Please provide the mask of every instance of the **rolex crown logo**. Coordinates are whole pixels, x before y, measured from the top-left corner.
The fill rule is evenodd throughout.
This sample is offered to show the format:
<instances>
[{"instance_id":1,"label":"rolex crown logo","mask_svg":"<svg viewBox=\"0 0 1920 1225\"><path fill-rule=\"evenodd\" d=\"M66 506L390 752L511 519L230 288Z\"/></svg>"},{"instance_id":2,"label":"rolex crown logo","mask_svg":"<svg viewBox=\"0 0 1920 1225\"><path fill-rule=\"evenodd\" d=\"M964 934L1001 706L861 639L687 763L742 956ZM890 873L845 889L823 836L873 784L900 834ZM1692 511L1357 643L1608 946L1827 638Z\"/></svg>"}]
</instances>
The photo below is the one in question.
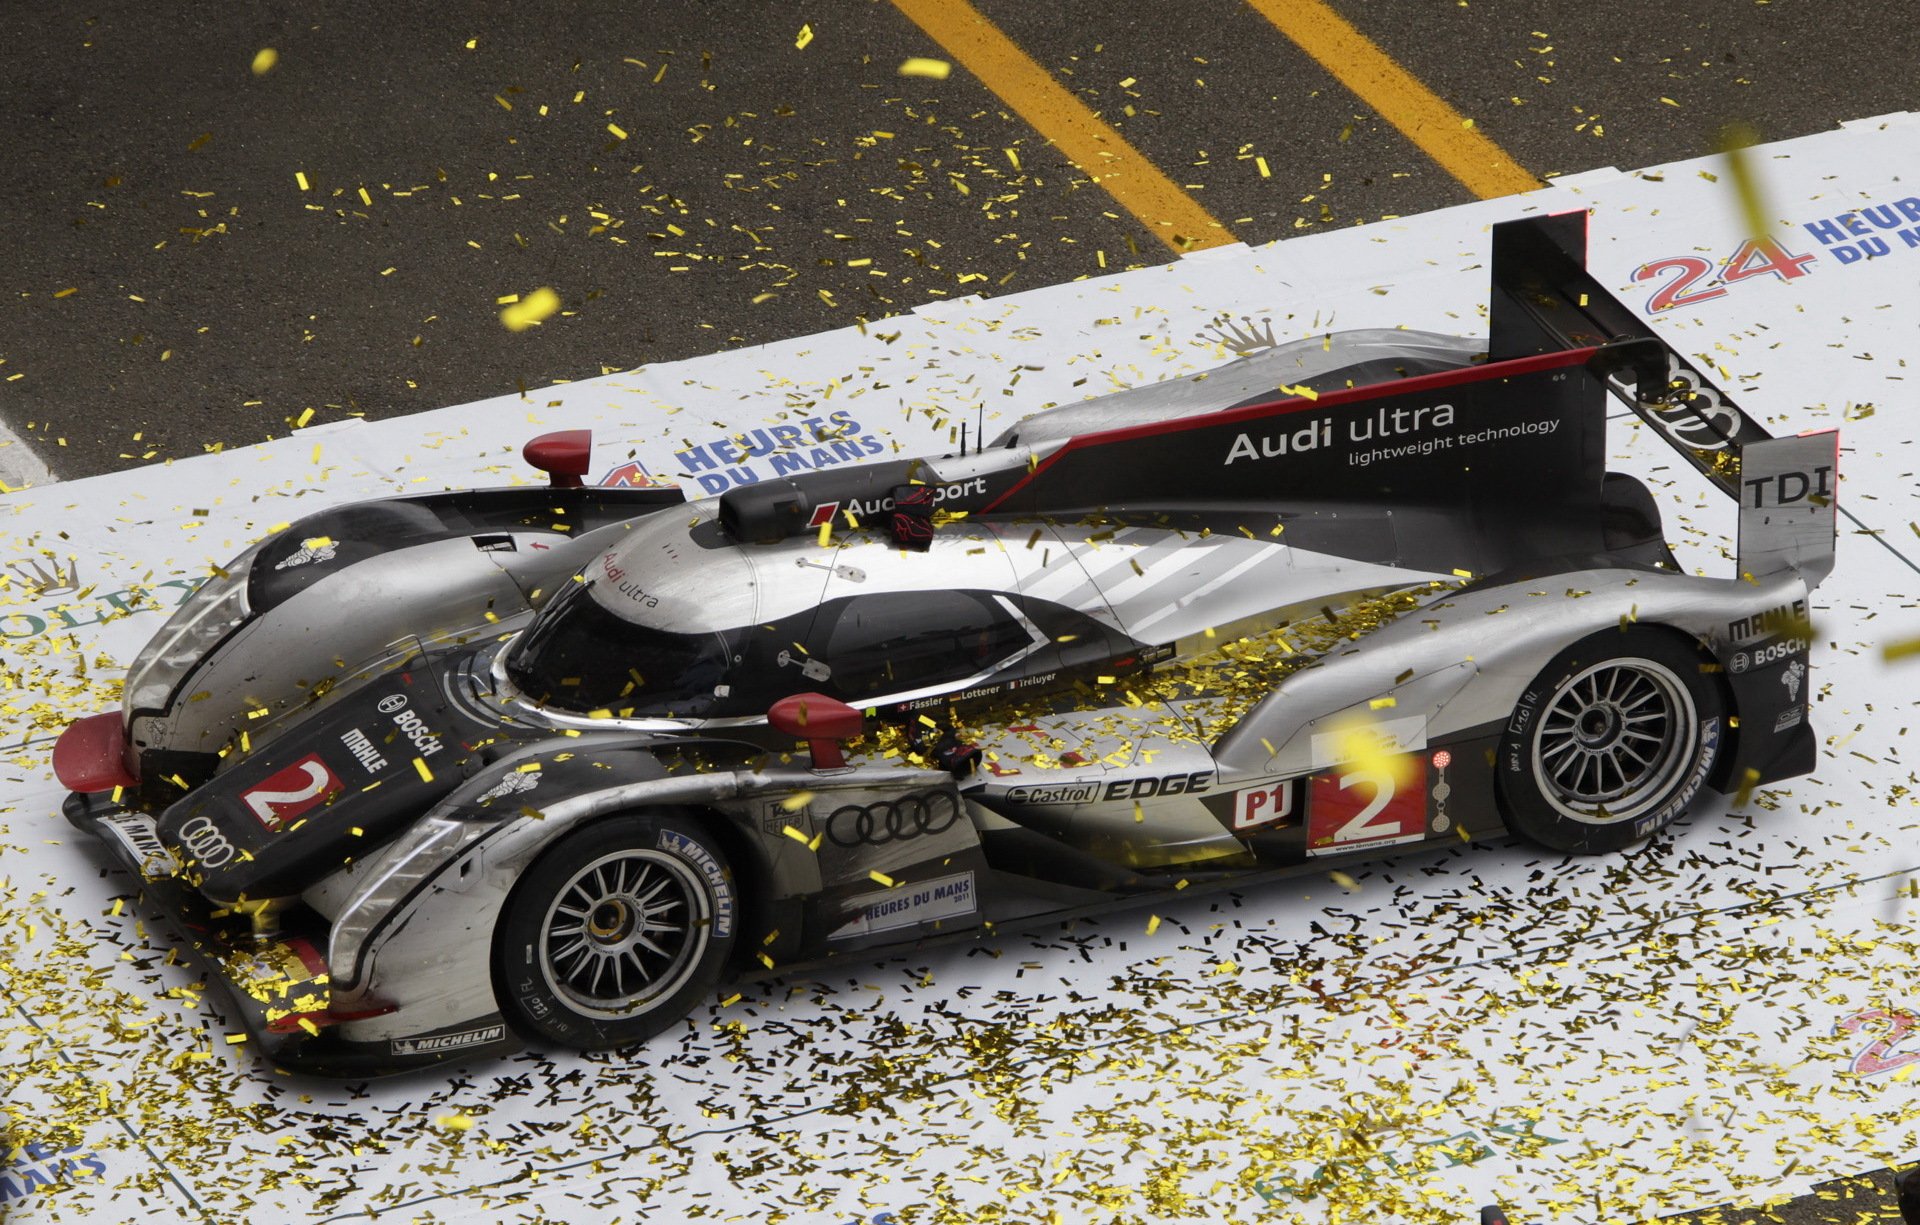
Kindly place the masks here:
<instances>
[{"instance_id":1,"label":"rolex crown logo","mask_svg":"<svg viewBox=\"0 0 1920 1225\"><path fill-rule=\"evenodd\" d=\"M42 557L9 564L8 568L23 581L35 596L47 596L76 592L80 585L77 573L77 562L69 558L63 568L61 560L47 552Z\"/></svg>"}]
</instances>

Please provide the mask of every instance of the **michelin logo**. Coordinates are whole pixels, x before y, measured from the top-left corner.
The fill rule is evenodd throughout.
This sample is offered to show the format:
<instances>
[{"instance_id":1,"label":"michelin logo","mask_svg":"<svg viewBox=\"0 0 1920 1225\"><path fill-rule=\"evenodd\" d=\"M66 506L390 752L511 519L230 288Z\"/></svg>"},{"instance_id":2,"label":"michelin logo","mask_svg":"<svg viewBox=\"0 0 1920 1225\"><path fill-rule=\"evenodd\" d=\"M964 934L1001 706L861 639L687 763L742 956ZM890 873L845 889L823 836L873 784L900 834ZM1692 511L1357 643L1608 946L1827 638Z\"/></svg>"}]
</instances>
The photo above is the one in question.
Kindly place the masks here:
<instances>
[{"instance_id":1,"label":"michelin logo","mask_svg":"<svg viewBox=\"0 0 1920 1225\"><path fill-rule=\"evenodd\" d=\"M844 905L859 912L856 916L829 935L830 940L849 939L974 914L978 909L974 873L968 871L877 894L867 894L848 900Z\"/></svg>"},{"instance_id":2,"label":"michelin logo","mask_svg":"<svg viewBox=\"0 0 1920 1225\"><path fill-rule=\"evenodd\" d=\"M397 1055L410 1055L431 1054L501 1041L504 1035L504 1025L496 1024L468 1030L411 1038L396 1038L391 1041L392 1052Z\"/></svg>"}]
</instances>

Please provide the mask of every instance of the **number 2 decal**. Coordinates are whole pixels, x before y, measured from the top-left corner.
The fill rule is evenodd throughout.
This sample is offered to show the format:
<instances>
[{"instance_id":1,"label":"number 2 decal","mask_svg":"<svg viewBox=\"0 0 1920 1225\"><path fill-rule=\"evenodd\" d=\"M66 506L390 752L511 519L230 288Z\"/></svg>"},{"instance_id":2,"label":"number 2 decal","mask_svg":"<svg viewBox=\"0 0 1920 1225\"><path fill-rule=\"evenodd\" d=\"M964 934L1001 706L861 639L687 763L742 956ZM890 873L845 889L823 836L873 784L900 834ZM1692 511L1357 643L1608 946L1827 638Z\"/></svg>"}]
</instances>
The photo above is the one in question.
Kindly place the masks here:
<instances>
[{"instance_id":1,"label":"number 2 decal","mask_svg":"<svg viewBox=\"0 0 1920 1225\"><path fill-rule=\"evenodd\" d=\"M1327 854L1363 846L1380 846L1420 840L1426 835L1426 763L1421 753L1398 756L1385 768L1326 771L1312 778L1308 812L1308 854Z\"/></svg>"},{"instance_id":2,"label":"number 2 decal","mask_svg":"<svg viewBox=\"0 0 1920 1225\"><path fill-rule=\"evenodd\" d=\"M239 798L262 825L271 830L277 830L283 822L297 817L343 789L343 785L319 756L311 754L277 772L253 787L242 792Z\"/></svg>"},{"instance_id":3,"label":"number 2 decal","mask_svg":"<svg viewBox=\"0 0 1920 1225\"><path fill-rule=\"evenodd\" d=\"M1853 1057L1850 1070L1856 1075L1871 1076L1893 1071L1920 1062L1920 1048L1895 1054L1895 1048L1910 1039L1920 1039L1920 1017L1910 1011L1870 1008L1856 1012L1836 1023L1836 1029L1852 1034L1884 1030L1883 1035L1873 1039Z\"/></svg>"}]
</instances>

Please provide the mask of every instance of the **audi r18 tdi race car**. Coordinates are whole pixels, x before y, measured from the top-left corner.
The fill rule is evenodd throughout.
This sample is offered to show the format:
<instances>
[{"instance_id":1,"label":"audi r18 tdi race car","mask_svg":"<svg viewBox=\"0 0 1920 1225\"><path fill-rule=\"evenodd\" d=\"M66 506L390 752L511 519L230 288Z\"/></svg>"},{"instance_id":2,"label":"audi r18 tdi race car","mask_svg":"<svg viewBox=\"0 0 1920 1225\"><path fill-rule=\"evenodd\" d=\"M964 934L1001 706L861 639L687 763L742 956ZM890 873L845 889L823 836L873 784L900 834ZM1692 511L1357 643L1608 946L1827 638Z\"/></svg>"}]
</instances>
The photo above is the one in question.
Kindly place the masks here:
<instances>
[{"instance_id":1,"label":"audi r18 tdi race car","mask_svg":"<svg viewBox=\"0 0 1920 1225\"><path fill-rule=\"evenodd\" d=\"M1775 440L1585 272L1584 214L1495 226L1488 341L1374 330L1270 346L1208 373L1037 413L972 453L801 473L686 502L676 489L584 488L588 440L572 431L528 444L553 485L415 495L328 509L259 542L205 582L130 667L121 711L78 720L54 749L69 819L116 851L228 982L249 1026L277 1064L329 1075L367 1076L534 1043L604 1050L658 1034L728 979L1093 913L1179 887L1205 889L1508 831L1560 852L1614 851L1661 831L1709 787L1726 792L1810 770L1807 600L1833 563L1837 447L1832 432ZM1739 504L1737 573L1711 578L1680 572L1648 489L1603 462L1609 392Z\"/></svg>"}]
</instances>

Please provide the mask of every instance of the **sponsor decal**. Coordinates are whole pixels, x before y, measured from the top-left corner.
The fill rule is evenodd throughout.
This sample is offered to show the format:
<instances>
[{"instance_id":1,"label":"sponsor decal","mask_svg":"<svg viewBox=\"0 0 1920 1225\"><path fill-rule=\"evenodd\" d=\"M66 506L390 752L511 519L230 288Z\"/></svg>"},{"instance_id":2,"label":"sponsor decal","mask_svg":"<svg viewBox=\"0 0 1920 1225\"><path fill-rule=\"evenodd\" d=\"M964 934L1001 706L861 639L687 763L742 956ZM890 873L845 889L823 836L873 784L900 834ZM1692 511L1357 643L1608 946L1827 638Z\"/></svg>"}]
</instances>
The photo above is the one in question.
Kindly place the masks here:
<instances>
[{"instance_id":1,"label":"sponsor decal","mask_svg":"<svg viewBox=\"0 0 1920 1225\"><path fill-rule=\"evenodd\" d=\"M1725 296L1729 287L1753 277L1769 275L1786 282L1808 274L1807 265L1816 261L1814 255L1796 255L1770 237L1744 242L1723 264L1695 255L1668 257L1648 262L1636 269L1631 279L1637 283L1657 281L1671 272L1672 278L1659 286L1649 300L1647 311L1655 314L1677 307L1692 306Z\"/></svg>"},{"instance_id":2,"label":"sponsor decal","mask_svg":"<svg viewBox=\"0 0 1920 1225\"><path fill-rule=\"evenodd\" d=\"M438 734L415 712L409 709L409 698L403 693L392 693L381 698L375 708L381 713L389 715L394 726L414 747L421 757L429 757L439 752L444 746Z\"/></svg>"},{"instance_id":3,"label":"sponsor decal","mask_svg":"<svg viewBox=\"0 0 1920 1225\"><path fill-rule=\"evenodd\" d=\"M630 460L608 471L599 481L601 486L649 488L671 487L673 482L657 479L637 460Z\"/></svg>"},{"instance_id":4,"label":"sponsor decal","mask_svg":"<svg viewBox=\"0 0 1920 1225\"><path fill-rule=\"evenodd\" d=\"M42 557L30 558L23 563L10 563L8 568L21 579L29 592L36 597L52 596L78 591L80 586L77 571L77 561L69 559L63 568L61 560L49 552Z\"/></svg>"},{"instance_id":5,"label":"sponsor decal","mask_svg":"<svg viewBox=\"0 0 1920 1225\"><path fill-rule=\"evenodd\" d=\"M1654 814L1641 818L1634 823L1635 837L1647 837L1680 816L1706 779L1716 755L1720 731L1720 720L1702 720L1700 745L1695 764L1685 784L1675 795L1673 799Z\"/></svg>"},{"instance_id":6,"label":"sponsor decal","mask_svg":"<svg viewBox=\"0 0 1920 1225\"><path fill-rule=\"evenodd\" d=\"M710 886L714 910L712 925L715 936L721 938L730 936L733 929L735 904L731 884L715 857L701 844L674 830L661 830L658 846L676 854L694 864L701 872Z\"/></svg>"},{"instance_id":7,"label":"sponsor decal","mask_svg":"<svg viewBox=\"0 0 1920 1225\"><path fill-rule=\"evenodd\" d=\"M297 818L345 789L344 785L318 754L309 754L240 793L239 800L266 829L277 832L285 821Z\"/></svg>"},{"instance_id":8,"label":"sponsor decal","mask_svg":"<svg viewBox=\"0 0 1920 1225\"><path fill-rule=\"evenodd\" d=\"M540 771L520 771L516 770L506 775L491 788L477 797L477 802L484 803L514 795L532 791L540 782Z\"/></svg>"},{"instance_id":9,"label":"sponsor decal","mask_svg":"<svg viewBox=\"0 0 1920 1225\"><path fill-rule=\"evenodd\" d=\"M1012 787L1006 794L1007 801L1014 803L1037 805L1062 805L1086 803L1094 799L1100 789L1099 783L1065 783L1048 785L1029 785Z\"/></svg>"},{"instance_id":10,"label":"sponsor decal","mask_svg":"<svg viewBox=\"0 0 1920 1225\"><path fill-rule=\"evenodd\" d=\"M353 728L342 734L340 740L351 756L368 774L375 774L387 767L387 760L364 732L357 728Z\"/></svg>"},{"instance_id":11,"label":"sponsor decal","mask_svg":"<svg viewBox=\"0 0 1920 1225\"><path fill-rule=\"evenodd\" d=\"M877 516L894 508L894 500L890 495L878 499L825 502L814 507L808 526L816 528L833 521L843 508L858 518ZM949 483L934 488L933 499L936 504L950 500L982 494L986 487L986 477L978 477L964 481Z\"/></svg>"},{"instance_id":12,"label":"sponsor decal","mask_svg":"<svg viewBox=\"0 0 1920 1225\"><path fill-rule=\"evenodd\" d=\"M614 586L618 593L642 607L655 608L660 604L658 598L650 594L636 581L628 581L626 569L615 562L612 551L602 555L600 562L603 573Z\"/></svg>"},{"instance_id":13,"label":"sponsor decal","mask_svg":"<svg viewBox=\"0 0 1920 1225\"><path fill-rule=\"evenodd\" d=\"M455 1032L390 1039L390 1049L394 1055L409 1055L432 1054L501 1041L505 1033L504 1024L495 1024Z\"/></svg>"},{"instance_id":14,"label":"sponsor decal","mask_svg":"<svg viewBox=\"0 0 1920 1225\"><path fill-rule=\"evenodd\" d=\"M1737 642L1778 632L1797 637L1803 637L1809 624L1806 600L1800 599L1789 604L1766 610L1728 622L1727 639Z\"/></svg>"},{"instance_id":15,"label":"sponsor decal","mask_svg":"<svg viewBox=\"0 0 1920 1225\"><path fill-rule=\"evenodd\" d=\"M828 839L840 847L879 846L945 832L959 820L960 808L956 797L945 791L932 791L868 804L843 806L833 811L824 821Z\"/></svg>"},{"instance_id":16,"label":"sponsor decal","mask_svg":"<svg viewBox=\"0 0 1920 1225\"><path fill-rule=\"evenodd\" d=\"M1752 665L1752 660L1747 651L1736 651L1729 661L1729 671L1734 674L1742 674L1749 670Z\"/></svg>"},{"instance_id":17,"label":"sponsor decal","mask_svg":"<svg viewBox=\"0 0 1920 1225\"><path fill-rule=\"evenodd\" d=\"M1353 848L1394 845L1422 840L1426 835L1426 758L1419 753L1402 753L1365 768L1329 771L1314 775L1310 783L1307 820L1307 854L1339 853Z\"/></svg>"},{"instance_id":18,"label":"sponsor decal","mask_svg":"<svg viewBox=\"0 0 1920 1225\"><path fill-rule=\"evenodd\" d=\"M1883 1075L1920 1063L1920 1013L1902 1008L1870 1007L1855 1012L1836 1021L1834 1031L1868 1039L1850 1059L1849 1072L1864 1077Z\"/></svg>"},{"instance_id":19,"label":"sponsor decal","mask_svg":"<svg viewBox=\"0 0 1920 1225\"><path fill-rule=\"evenodd\" d=\"M1633 275L1634 282L1662 281L1649 300L1647 310L1655 314L1678 307L1690 307L1726 296L1731 289L1753 278L1768 276L1787 282L1829 267L1854 266L1920 249L1920 196L1909 196L1882 203L1875 201L1833 216L1799 222L1803 231L1820 246L1809 254L1798 254L1772 238L1746 241L1722 262L1692 254L1656 259L1640 266Z\"/></svg>"},{"instance_id":20,"label":"sponsor decal","mask_svg":"<svg viewBox=\"0 0 1920 1225\"><path fill-rule=\"evenodd\" d=\"M82 1145L63 1146L52 1141L28 1141L4 1151L6 1164L0 1167L0 1206L22 1200L43 1190L71 1184L78 1181L105 1177L108 1171L105 1160Z\"/></svg>"},{"instance_id":21,"label":"sponsor decal","mask_svg":"<svg viewBox=\"0 0 1920 1225\"><path fill-rule=\"evenodd\" d=\"M791 422L695 441L689 440L672 456L679 475L697 481L704 494L711 495L766 479L860 462L889 453L887 445L845 409L826 416L810 416ZM637 475L648 475L638 464L624 464L612 470L603 483L615 483L613 478L637 468ZM656 484L670 484L666 479L648 477Z\"/></svg>"},{"instance_id":22,"label":"sponsor decal","mask_svg":"<svg viewBox=\"0 0 1920 1225\"><path fill-rule=\"evenodd\" d=\"M1798 659L1791 661L1779 679L1787 691L1789 702L1798 702L1799 696L1800 684L1806 672L1805 666Z\"/></svg>"},{"instance_id":23,"label":"sponsor decal","mask_svg":"<svg viewBox=\"0 0 1920 1225\"><path fill-rule=\"evenodd\" d=\"M829 940L854 938L974 914L977 910L977 896L973 872L967 871L915 884L909 884L878 894L867 894L846 900L842 906L857 912L854 918L829 934Z\"/></svg>"},{"instance_id":24,"label":"sponsor decal","mask_svg":"<svg viewBox=\"0 0 1920 1225\"><path fill-rule=\"evenodd\" d=\"M1804 707L1797 704L1791 708L1782 712L1777 716L1774 728L1776 734L1787 731L1799 725L1804 720Z\"/></svg>"},{"instance_id":25,"label":"sponsor decal","mask_svg":"<svg viewBox=\"0 0 1920 1225\"><path fill-rule=\"evenodd\" d=\"M333 560L336 555L335 543L326 537L315 537L303 541L300 548L275 565L274 569L278 571L315 562L324 562Z\"/></svg>"},{"instance_id":26,"label":"sponsor decal","mask_svg":"<svg viewBox=\"0 0 1920 1225\"><path fill-rule=\"evenodd\" d=\"M1333 733L1315 733L1310 742L1312 764L1317 770L1337 766L1357 756L1373 756L1416 752L1425 748L1427 723L1423 714L1389 719L1373 720Z\"/></svg>"},{"instance_id":27,"label":"sponsor decal","mask_svg":"<svg viewBox=\"0 0 1920 1225\"><path fill-rule=\"evenodd\" d=\"M220 868L231 862L237 855L237 850L221 829L205 814L192 817L180 827L177 837L180 844L192 858L191 862L210 868Z\"/></svg>"},{"instance_id":28,"label":"sponsor decal","mask_svg":"<svg viewBox=\"0 0 1920 1225\"><path fill-rule=\"evenodd\" d=\"M37 605L32 611L10 610L0 614L0 640L22 641L113 621L135 614L147 612L170 613L202 585L200 579L182 578L103 594L94 593L83 603L61 602ZM54 583L41 593L50 596L64 594L64 584L76 576L71 568L64 574L57 573L47 576Z\"/></svg>"},{"instance_id":29,"label":"sponsor decal","mask_svg":"<svg viewBox=\"0 0 1920 1225\"><path fill-rule=\"evenodd\" d=\"M1742 481L1742 503L1756 509L1778 509L1809 501L1818 506L1824 506L1831 501L1834 466L1830 465L1817 465L1809 472L1789 470Z\"/></svg>"},{"instance_id":30,"label":"sponsor decal","mask_svg":"<svg viewBox=\"0 0 1920 1225\"><path fill-rule=\"evenodd\" d=\"M470 538L477 550L485 552L517 552L517 544L512 535L480 535Z\"/></svg>"},{"instance_id":31,"label":"sponsor decal","mask_svg":"<svg viewBox=\"0 0 1920 1225\"><path fill-rule=\"evenodd\" d=\"M1186 794L1197 794L1208 790L1212 786L1213 770L1202 770L1166 776L1119 780L1106 784L1102 796L1104 801L1120 801Z\"/></svg>"},{"instance_id":32,"label":"sponsor decal","mask_svg":"<svg viewBox=\"0 0 1920 1225\"><path fill-rule=\"evenodd\" d=\"M108 815L102 818L103 823L116 838L131 851L138 862L140 873L149 879L158 880L175 874L181 869L177 859L159 838L153 818L143 813L126 812Z\"/></svg>"},{"instance_id":33,"label":"sponsor decal","mask_svg":"<svg viewBox=\"0 0 1920 1225\"><path fill-rule=\"evenodd\" d=\"M1365 467L1377 462L1430 455L1434 452L1556 432L1562 422L1558 418L1520 422L1512 425L1444 433L1456 424L1457 408L1451 403L1410 407L1376 407L1371 414L1338 414L1310 419L1293 429L1261 434L1239 433L1229 445L1221 466L1226 467L1242 461L1255 462L1338 448L1345 450L1348 466Z\"/></svg>"},{"instance_id":34,"label":"sponsor decal","mask_svg":"<svg viewBox=\"0 0 1920 1225\"><path fill-rule=\"evenodd\" d=\"M1636 396L1642 408L1672 442L1683 448L1708 451L1724 449L1740 429L1740 414L1676 352L1670 350L1667 355L1667 374L1665 387L1637 389Z\"/></svg>"}]
</instances>

